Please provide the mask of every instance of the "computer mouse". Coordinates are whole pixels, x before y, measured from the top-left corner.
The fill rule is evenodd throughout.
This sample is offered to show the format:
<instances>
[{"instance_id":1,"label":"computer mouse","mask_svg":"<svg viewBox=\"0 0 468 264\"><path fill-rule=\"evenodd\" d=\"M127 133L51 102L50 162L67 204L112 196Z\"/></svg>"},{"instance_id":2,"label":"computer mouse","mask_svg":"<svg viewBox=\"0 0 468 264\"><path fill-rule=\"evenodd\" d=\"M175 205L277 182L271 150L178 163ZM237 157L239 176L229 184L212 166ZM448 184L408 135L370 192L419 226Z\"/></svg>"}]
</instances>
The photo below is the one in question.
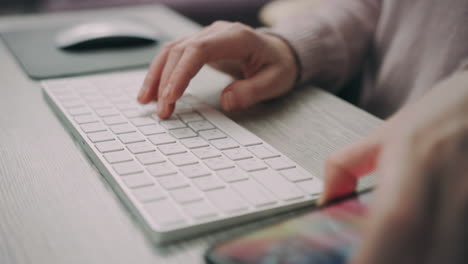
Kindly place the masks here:
<instances>
[{"instance_id":1,"label":"computer mouse","mask_svg":"<svg viewBox=\"0 0 468 264\"><path fill-rule=\"evenodd\" d=\"M156 29L150 27L141 22L130 20L107 20L105 21L100 21L90 22L74 25L59 32L56 37L55 41L58 48L66 50L89 50L122 47L131 47L152 44L158 41L160 37Z\"/></svg>"}]
</instances>

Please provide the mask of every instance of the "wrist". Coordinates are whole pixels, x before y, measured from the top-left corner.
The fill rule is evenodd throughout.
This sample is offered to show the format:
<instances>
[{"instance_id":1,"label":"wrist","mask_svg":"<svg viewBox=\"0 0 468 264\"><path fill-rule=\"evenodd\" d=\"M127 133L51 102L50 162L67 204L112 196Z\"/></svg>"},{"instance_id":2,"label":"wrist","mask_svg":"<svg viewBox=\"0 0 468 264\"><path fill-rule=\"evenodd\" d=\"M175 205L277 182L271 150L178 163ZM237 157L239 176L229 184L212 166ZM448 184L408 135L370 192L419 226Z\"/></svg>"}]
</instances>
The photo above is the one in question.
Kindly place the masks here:
<instances>
[{"instance_id":1,"label":"wrist","mask_svg":"<svg viewBox=\"0 0 468 264\"><path fill-rule=\"evenodd\" d=\"M286 39L272 31L267 28L261 28L256 30L269 41L274 45L276 51L279 55L282 62L284 62L292 71L294 75L294 84L298 84L301 80L302 74L301 75L302 69L301 64L298 55L294 49Z\"/></svg>"}]
</instances>

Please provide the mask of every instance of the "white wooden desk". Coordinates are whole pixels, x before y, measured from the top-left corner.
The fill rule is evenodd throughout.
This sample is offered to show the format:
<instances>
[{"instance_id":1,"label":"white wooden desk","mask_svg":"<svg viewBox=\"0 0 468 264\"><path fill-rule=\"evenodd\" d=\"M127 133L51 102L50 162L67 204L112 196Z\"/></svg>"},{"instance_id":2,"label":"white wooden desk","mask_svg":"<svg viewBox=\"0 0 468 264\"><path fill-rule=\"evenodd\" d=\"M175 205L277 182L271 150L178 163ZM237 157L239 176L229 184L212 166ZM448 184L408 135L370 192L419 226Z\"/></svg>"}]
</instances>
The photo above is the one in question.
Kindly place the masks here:
<instances>
[{"instance_id":1,"label":"white wooden desk","mask_svg":"<svg viewBox=\"0 0 468 264\"><path fill-rule=\"evenodd\" d=\"M202 254L211 239L223 234L206 236L161 248L154 246L146 237L137 223L112 191L107 183L94 168L46 103L37 82L28 79L4 45L0 43L0 264L21 263L67 264L78 263L139 263L203 263ZM328 154L366 134L381 121L331 95L313 87L296 90L283 98L259 105L249 110L229 114L232 118L270 143L313 173L322 175L323 162ZM69 22L77 19L103 17L107 15L128 15L137 14L146 17L166 30L176 38L198 30L198 26L159 6L142 6L133 8L113 9L46 15L14 16L0 18L0 30L3 31L42 25ZM191 85L191 92L216 105L219 92L230 80L224 76L209 70L205 70Z\"/></svg>"}]
</instances>

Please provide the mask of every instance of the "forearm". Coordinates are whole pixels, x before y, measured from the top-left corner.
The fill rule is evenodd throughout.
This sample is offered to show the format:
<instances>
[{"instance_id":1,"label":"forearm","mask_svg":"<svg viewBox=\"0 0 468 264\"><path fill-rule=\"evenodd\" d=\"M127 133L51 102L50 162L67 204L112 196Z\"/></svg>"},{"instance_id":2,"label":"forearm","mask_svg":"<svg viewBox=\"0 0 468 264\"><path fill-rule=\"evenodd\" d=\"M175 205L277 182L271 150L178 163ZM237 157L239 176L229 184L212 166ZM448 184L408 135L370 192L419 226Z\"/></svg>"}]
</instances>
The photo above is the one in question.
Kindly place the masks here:
<instances>
[{"instance_id":1,"label":"forearm","mask_svg":"<svg viewBox=\"0 0 468 264\"><path fill-rule=\"evenodd\" d=\"M289 43L296 54L300 68L300 81L302 82L310 80L319 85L332 91L336 91L358 71L363 62L364 57L374 33L378 20L380 5L380 0L362 0L358 1L340 0L329 0L323 2L316 10L307 10L277 23L270 31L280 36Z\"/></svg>"}]
</instances>

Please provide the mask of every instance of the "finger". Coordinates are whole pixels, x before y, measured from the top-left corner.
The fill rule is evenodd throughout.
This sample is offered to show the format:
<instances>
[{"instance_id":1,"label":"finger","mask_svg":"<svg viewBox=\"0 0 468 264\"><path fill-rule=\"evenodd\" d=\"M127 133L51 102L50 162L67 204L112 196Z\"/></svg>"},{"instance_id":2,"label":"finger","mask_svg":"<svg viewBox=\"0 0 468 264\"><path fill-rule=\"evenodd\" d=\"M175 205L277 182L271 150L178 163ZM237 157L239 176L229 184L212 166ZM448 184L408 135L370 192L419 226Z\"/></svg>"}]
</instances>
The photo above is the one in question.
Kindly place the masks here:
<instances>
[{"instance_id":1,"label":"finger","mask_svg":"<svg viewBox=\"0 0 468 264\"><path fill-rule=\"evenodd\" d=\"M168 48L162 48L160 53L154 58L147 73L144 81L137 98L140 103L145 104L149 102L154 98L157 93L157 88L159 85L161 71L165 62L167 58L168 52Z\"/></svg>"},{"instance_id":2,"label":"finger","mask_svg":"<svg viewBox=\"0 0 468 264\"><path fill-rule=\"evenodd\" d=\"M156 98L157 98L158 90L161 74L167 59L170 49L175 45L181 41L175 41L167 44L162 47L159 53L153 60L147 73L141 89L138 96L138 101L143 104L145 104Z\"/></svg>"},{"instance_id":3,"label":"finger","mask_svg":"<svg viewBox=\"0 0 468 264\"><path fill-rule=\"evenodd\" d=\"M164 90L164 92L161 96L161 100L158 104L158 116L163 119L167 118L171 115L174 108L169 106L176 104L174 103L180 98L187 87L190 81L199 71L203 66L205 62L203 55L199 53L199 50L188 47L183 53L171 75Z\"/></svg>"},{"instance_id":4,"label":"finger","mask_svg":"<svg viewBox=\"0 0 468 264\"><path fill-rule=\"evenodd\" d=\"M380 143L377 136L370 136L344 148L333 154L327 159L325 167L325 180L324 191L320 199L319 204L326 202L353 192L355 191L357 184L359 178L364 175L372 171L376 168L376 163L380 147Z\"/></svg>"},{"instance_id":5,"label":"finger","mask_svg":"<svg viewBox=\"0 0 468 264\"><path fill-rule=\"evenodd\" d=\"M273 89L277 74L277 70L272 67L264 69L248 79L240 80L235 81L223 90L221 97L221 104L224 110L227 111L246 108L261 101L279 96L282 91ZM272 90L267 93L265 92L268 88Z\"/></svg>"},{"instance_id":6,"label":"finger","mask_svg":"<svg viewBox=\"0 0 468 264\"><path fill-rule=\"evenodd\" d=\"M184 42L182 42L172 48L167 59L167 61L165 65L161 75L161 79L158 90L158 99L162 99L164 91L167 85L167 83L171 73L174 69L184 52L185 47L184 46Z\"/></svg>"}]
</instances>

